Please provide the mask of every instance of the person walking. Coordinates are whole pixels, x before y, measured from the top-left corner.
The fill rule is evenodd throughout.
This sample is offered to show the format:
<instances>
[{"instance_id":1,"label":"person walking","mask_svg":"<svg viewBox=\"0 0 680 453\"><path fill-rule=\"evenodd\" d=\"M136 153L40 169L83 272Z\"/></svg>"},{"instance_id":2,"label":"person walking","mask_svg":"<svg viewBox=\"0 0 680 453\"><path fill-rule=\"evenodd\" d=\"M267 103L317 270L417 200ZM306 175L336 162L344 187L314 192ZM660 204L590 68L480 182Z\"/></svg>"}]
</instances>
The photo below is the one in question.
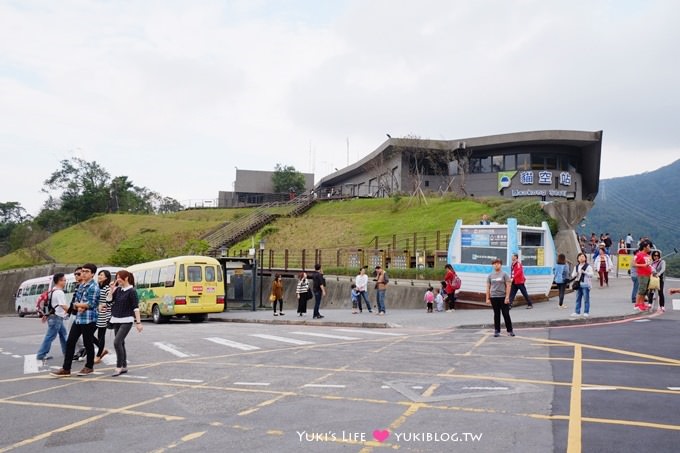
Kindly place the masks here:
<instances>
[{"instance_id":1,"label":"person walking","mask_svg":"<svg viewBox=\"0 0 680 453\"><path fill-rule=\"evenodd\" d=\"M447 312L455 311L455 293L458 288L459 290L459 284L456 284L457 275L451 264L447 263L445 266L446 271L444 279L445 285L446 298Z\"/></svg>"},{"instance_id":2,"label":"person walking","mask_svg":"<svg viewBox=\"0 0 680 453\"><path fill-rule=\"evenodd\" d=\"M509 308L510 302L509 294L511 289L512 282L510 277L506 272L502 270L502 261L497 258L492 261L493 271L487 276L486 291L486 304L492 306L494 314L494 337L500 337L500 319L502 314L508 336L515 336L512 325Z\"/></svg>"},{"instance_id":3,"label":"person walking","mask_svg":"<svg viewBox=\"0 0 680 453\"><path fill-rule=\"evenodd\" d=\"M613 264L611 259L607 251L606 247L604 243L600 243L598 247L598 251L594 254L593 259L593 266L597 270L599 278L599 287L602 288L605 284L608 288L608 276L609 272L613 269Z\"/></svg>"},{"instance_id":4,"label":"person walking","mask_svg":"<svg viewBox=\"0 0 680 453\"><path fill-rule=\"evenodd\" d=\"M632 265L637 268L638 280L638 289L636 299L636 304L634 309L638 311L645 311L649 309L650 305L645 303L645 297L647 296L649 281L653 271L651 264L652 264L652 259L649 255L651 248L651 242L642 239L639 246Z\"/></svg>"},{"instance_id":5,"label":"person walking","mask_svg":"<svg viewBox=\"0 0 680 453\"><path fill-rule=\"evenodd\" d=\"M72 325L68 336L64 361L61 369L50 374L59 377L71 376L71 368L77 341L82 335L84 345L86 352L86 361L85 365L78 374L80 376L85 376L93 373L94 361L94 336L96 328L97 312L99 301L99 288L94 279L97 269L96 265L89 263L82 266L81 271L82 283L77 292L75 298L74 308L77 312L75 321Z\"/></svg>"},{"instance_id":6,"label":"person walking","mask_svg":"<svg viewBox=\"0 0 680 453\"><path fill-rule=\"evenodd\" d=\"M276 273L272 284L271 293L274 300L272 301L273 311L274 316L280 315L281 316L285 316L282 310L283 304L283 295L284 291L281 274ZM277 315L277 302L279 305L279 312Z\"/></svg>"},{"instance_id":7,"label":"person walking","mask_svg":"<svg viewBox=\"0 0 680 453\"><path fill-rule=\"evenodd\" d=\"M386 314L385 301L385 296L387 285L389 281L388 277L386 273L380 265L375 267L376 275L376 298L378 310L378 315L382 316Z\"/></svg>"},{"instance_id":8,"label":"person walking","mask_svg":"<svg viewBox=\"0 0 680 453\"><path fill-rule=\"evenodd\" d=\"M666 268L666 263L664 259L662 259L660 251L656 250L651 253L652 263L652 275L653 275L659 278L659 287L657 290L649 290L648 297L648 302L653 305L654 295L655 291L658 293L659 303L657 312L661 313L665 312L664 280L664 276Z\"/></svg>"},{"instance_id":9,"label":"person walking","mask_svg":"<svg viewBox=\"0 0 680 453\"><path fill-rule=\"evenodd\" d=\"M571 317L580 317L582 299L584 302L584 317L589 317L590 301L590 291L592 284L592 278L594 274L592 266L587 263L587 256L583 253L579 253L577 257L578 264L574 269L572 273L572 277L579 282L576 301L575 310L571 315Z\"/></svg>"},{"instance_id":10,"label":"person walking","mask_svg":"<svg viewBox=\"0 0 680 453\"><path fill-rule=\"evenodd\" d=\"M298 300L298 304L297 313L301 318L307 311L307 302L312 296L311 291L307 277L307 273L303 271L299 274L298 278L298 282L296 288L296 295Z\"/></svg>"},{"instance_id":11,"label":"person walking","mask_svg":"<svg viewBox=\"0 0 680 453\"><path fill-rule=\"evenodd\" d=\"M117 362L115 370L112 376L115 377L127 372L127 356L125 344L125 340L131 329L134 322L138 332L141 333L143 329L140 317L140 311L138 305L138 296L134 284L134 276L128 271L123 269L118 271L116 275L116 280L111 285L110 293L107 299L112 302L111 317L110 321L114 328L114 348L116 352L116 358Z\"/></svg>"},{"instance_id":12,"label":"person walking","mask_svg":"<svg viewBox=\"0 0 680 453\"><path fill-rule=\"evenodd\" d=\"M355 281L356 286L359 293L358 305L359 313L363 313L362 304L362 298L365 303L367 309L369 313L372 313L372 309L371 304L368 297L368 276L366 273L366 268L365 266L360 269L358 276L356 276Z\"/></svg>"},{"instance_id":13,"label":"person walking","mask_svg":"<svg viewBox=\"0 0 680 453\"><path fill-rule=\"evenodd\" d=\"M557 263L554 272L554 280L557 286L558 290L558 295L559 299L558 308L566 310L567 306L563 304L566 289L569 279L569 266L566 261L566 256L563 254L559 254L557 259Z\"/></svg>"},{"instance_id":14,"label":"person walking","mask_svg":"<svg viewBox=\"0 0 680 453\"><path fill-rule=\"evenodd\" d=\"M55 337L59 337L62 353L65 357L67 346L67 331L64 323L68 317L67 313L68 307L64 291L66 283L66 276L62 273L55 273L52 278L53 287L48 296L46 307L43 311L43 322L47 322L47 331L40 347L36 355L37 360L47 360L52 358L48 355Z\"/></svg>"},{"instance_id":15,"label":"person walking","mask_svg":"<svg viewBox=\"0 0 680 453\"><path fill-rule=\"evenodd\" d=\"M98 284L100 289L99 308L99 312L96 325L97 325L97 343L98 351L94 361L95 365L101 363L103 357L109 353L105 348L106 335L109 321L111 317L111 304L107 300L109 292L109 286L111 282L111 273L107 270L103 270L98 273Z\"/></svg>"},{"instance_id":16,"label":"person walking","mask_svg":"<svg viewBox=\"0 0 680 453\"><path fill-rule=\"evenodd\" d=\"M314 309L313 314L313 319L322 319L325 317L320 314L320 306L322 297L326 295L326 282L323 273L322 267L320 263L316 263L315 266L315 272L312 279L313 286L312 290L314 295L315 301Z\"/></svg>"},{"instance_id":17,"label":"person walking","mask_svg":"<svg viewBox=\"0 0 680 453\"><path fill-rule=\"evenodd\" d=\"M637 267L631 263L630 268L628 272L631 278L632 283L631 302L634 306L636 302L637 293L639 286L638 276L637 271Z\"/></svg>"},{"instance_id":18,"label":"person walking","mask_svg":"<svg viewBox=\"0 0 680 453\"><path fill-rule=\"evenodd\" d=\"M525 285L526 279L523 269L523 267L517 253L512 254L511 275L512 283L510 293L510 309L512 308L515 296L519 290L527 303L526 309L532 309L533 305L530 299Z\"/></svg>"}]
</instances>

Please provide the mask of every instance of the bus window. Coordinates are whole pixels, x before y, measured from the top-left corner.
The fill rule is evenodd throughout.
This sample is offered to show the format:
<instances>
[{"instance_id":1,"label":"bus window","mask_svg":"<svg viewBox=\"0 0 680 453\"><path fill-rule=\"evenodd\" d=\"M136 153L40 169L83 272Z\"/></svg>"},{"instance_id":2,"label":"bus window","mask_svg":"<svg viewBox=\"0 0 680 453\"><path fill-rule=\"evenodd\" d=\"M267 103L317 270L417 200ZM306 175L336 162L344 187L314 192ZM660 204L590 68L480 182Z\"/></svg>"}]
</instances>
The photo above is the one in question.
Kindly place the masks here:
<instances>
[{"instance_id":1,"label":"bus window","mask_svg":"<svg viewBox=\"0 0 680 453\"><path fill-rule=\"evenodd\" d=\"M173 287L174 285L176 268L174 264L163 268L162 269L160 275L160 279L162 286L169 287Z\"/></svg>"},{"instance_id":2,"label":"bus window","mask_svg":"<svg viewBox=\"0 0 680 453\"><path fill-rule=\"evenodd\" d=\"M133 275L135 282L135 286L138 288L144 288L144 281L145 271L137 271L139 272L134 272Z\"/></svg>"},{"instance_id":3,"label":"bus window","mask_svg":"<svg viewBox=\"0 0 680 453\"><path fill-rule=\"evenodd\" d=\"M161 268L156 268L151 271L150 285L152 288L165 286L164 285L164 280L161 280L160 277L161 272Z\"/></svg>"},{"instance_id":4,"label":"bus window","mask_svg":"<svg viewBox=\"0 0 680 453\"><path fill-rule=\"evenodd\" d=\"M21 296L22 292L22 288L19 288L17 292L15 297L17 297L17 298Z\"/></svg>"},{"instance_id":5,"label":"bus window","mask_svg":"<svg viewBox=\"0 0 680 453\"><path fill-rule=\"evenodd\" d=\"M224 281L223 280L222 269L223 268L219 267L217 269L217 280L220 282Z\"/></svg>"},{"instance_id":6,"label":"bus window","mask_svg":"<svg viewBox=\"0 0 680 453\"><path fill-rule=\"evenodd\" d=\"M205 269L205 280L208 282L214 282L216 278L215 272L215 268L212 266L206 266Z\"/></svg>"},{"instance_id":7,"label":"bus window","mask_svg":"<svg viewBox=\"0 0 680 453\"><path fill-rule=\"evenodd\" d=\"M202 270L201 266L188 266L187 268L188 280L190 282L201 282L202 280Z\"/></svg>"},{"instance_id":8,"label":"bus window","mask_svg":"<svg viewBox=\"0 0 680 453\"><path fill-rule=\"evenodd\" d=\"M185 280L185 269L184 264L180 264L179 273L179 280L180 282L184 282Z\"/></svg>"},{"instance_id":9,"label":"bus window","mask_svg":"<svg viewBox=\"0 0 680 453\"><path fill-rule=\"evenodd\" d=\"M37 293L37 285L32 285L30 289L29 294L30 296L38 294Z\"/></svg>"},{"instance_id":10,"label":"bus window","mask_svg":"<svg viewBox=\"0 0 680 453\"><path fill-rule=\"evenodd\" d=\"M71 282L67 284L65 291L65 293L71 293L75 292L76 283L75 282Z\"/></svg>"},{"instance_id":11,"label":"bus window","mask_svg":"<svg viewBox=\"0 0 680 453\"><path fill-rule=\"evenodd\" d=\"M48 289L48 285L46 284L42 284L38 286L37 294L41 294L47 291Z\"/></svg>"},{"instance_id":12,"label":"bus window","mask_svg":"<svg viewBox=\"0 0 680 453\"><path fill-rule=\"evenodd\" d=\"M149 269L147 270L146 270L144 275L143 286L144 288L148 288L151 287L153 270Z\"/></svg>"}]
</instances>

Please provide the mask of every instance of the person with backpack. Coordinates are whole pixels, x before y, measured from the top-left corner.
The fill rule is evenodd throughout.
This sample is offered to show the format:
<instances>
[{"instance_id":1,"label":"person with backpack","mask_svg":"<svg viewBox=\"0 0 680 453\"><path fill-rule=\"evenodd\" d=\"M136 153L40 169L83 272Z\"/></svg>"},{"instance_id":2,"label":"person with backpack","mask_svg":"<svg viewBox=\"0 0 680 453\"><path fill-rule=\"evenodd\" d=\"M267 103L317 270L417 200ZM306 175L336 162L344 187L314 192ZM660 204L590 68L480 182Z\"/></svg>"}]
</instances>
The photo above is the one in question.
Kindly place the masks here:
<instances>
[{"instance_id":1,"label":"person with backpack","mask_svg":"<svg viewBox=\"0 0 680 453\"><path fill-rule=\"evenodd\" d=\"M512 284L510 294L510 301L509 308L511 309L513 305L514 299L519 290L527 303L527 309L532 309L533 305L530 299L525 285L526 279L521 261L520 261L517 253L512 253L511 274Z\"/></svg>"},{"instance_id":2,"label":"person with backpack","mask_svg":"<svg viewBox=\"0 0 680 453\"><path fill-rule=\"evenodd\" d=\"M387 284L389 283L389 278L387 274L380 265L375 267L376 277L375 281L376 281L375 287L376 291L376 300L378 308L378 312L377 315L382 316L386 314L385 301L385 296Z\"/></svg>"},{"instance_id":3,"label":"person with backpack","mask_svg":"<svg viewBox=\"0 0 680 453\"><path fill-rule=\"evenodd\" d=\"M55 273L52 279L53 287L48 294L47 301L43 307L42 314L43 322L47 322L47 331L43 341L36 355L37 360L46 360L52 358L48 355L54 339L59 336L62 352L65 356L67 341L67 331L64 323L67 318L68 302L67 304L64 289L66 282L66 276L62 273Z\"/></svg>"},{"instance_id":4,"label":"person with backpack","mask_svg":"<svg viewBox=\"0 0 680 453\"><path fill-rule=\"evenodd\" d=\"M584 311L583 316L588 318L589 314L590 302L590 290L592 286L592 278L594 274L592 266L587 263L587 259L585 253L579 253L577 257L578 264L577 265L572 272L572 276L578 284L576 303L575 310L571 315L571 317L576 317L580 316L582 299L585 299Z\"/></svg>"},{"instance_id":5,"label":"person with backpack","mask_svg":"<svg viewBox=\"0 0 680 453\"><path fill-rule=\"evenodd\" d=\"M461 284L461 280L457 275L451 264L445 264L446 273L444 278L445 286L446 300L447 310L445 311L450 312L455 311L455 292L460 288Z\"/></svg>"},{"instance_id":6,"label":"person with backpack","mask_svg":"<svg viewBox=\"0 0 680 453\"><path fill-rule=\"evenodd\" d=\"M557 263L554 272L554 281L557 286L558 290L559 298L559 303L558 307L561 309L566 309L567 305L563 305L566 288L569 281L569 266L566 261L566 256L563 254L559 254L557 259Z\"/></svg>"}]
</instances>

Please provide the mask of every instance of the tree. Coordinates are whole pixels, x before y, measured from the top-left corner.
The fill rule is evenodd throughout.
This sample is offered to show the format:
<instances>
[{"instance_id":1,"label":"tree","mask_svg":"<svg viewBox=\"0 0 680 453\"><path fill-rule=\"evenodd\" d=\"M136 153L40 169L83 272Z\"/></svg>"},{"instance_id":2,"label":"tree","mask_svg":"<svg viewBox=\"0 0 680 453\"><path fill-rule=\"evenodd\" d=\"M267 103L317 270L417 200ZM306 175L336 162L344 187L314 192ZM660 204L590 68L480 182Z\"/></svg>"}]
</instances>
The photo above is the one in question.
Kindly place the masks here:
<instances>
[{"instance_id":1,"label":"tree","mask_svg":"<svg viewBox=\"0 0 680 453\"><path fill-rule=\"evenodd\" d=\"M272 177L272 181L274 192L279 193L286 193L292 191L299 194L305 191L305 178L303 174L299 172L292 166L283 166L278 162L275 167L275 171Z\"/></svg>"},{"instance_id":2,"label":"tree","mask_svg":"<svg viewBox=\"0 0 680 453\"><path fill-rule=\"evenodd\" d=\"M19 202L0 202L0 255L3 255L13 250L11 243L11 238L18 228L30 220L30 216L26 212Z\"/></svg>"}]
</instances>

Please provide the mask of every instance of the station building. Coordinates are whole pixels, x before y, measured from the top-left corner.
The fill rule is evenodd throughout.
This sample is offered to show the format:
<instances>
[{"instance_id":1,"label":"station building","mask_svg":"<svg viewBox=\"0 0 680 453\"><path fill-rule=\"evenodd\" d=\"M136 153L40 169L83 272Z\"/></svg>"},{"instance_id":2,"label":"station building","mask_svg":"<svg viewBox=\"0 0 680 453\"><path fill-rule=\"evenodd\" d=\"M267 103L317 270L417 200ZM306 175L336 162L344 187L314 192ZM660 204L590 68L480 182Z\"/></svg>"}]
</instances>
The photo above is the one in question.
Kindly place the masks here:
<instances>
[{"instance_id":1,"label":"station building","mask_svg":"<svg viewBox=\"0 0 680 453\"><path fill-rule=\"evenodd\" d=\"M314 188L320 195L368 197L385 197L395 193L456 193L462 195L482 197L497 196L509 198L527 198L545 201L574 200L593 201L598 194L602 137L602 131L544 130L448 140L432 140L412 138L389 138L364 158L321 179Z\"/></svg>"}]
</instances>

